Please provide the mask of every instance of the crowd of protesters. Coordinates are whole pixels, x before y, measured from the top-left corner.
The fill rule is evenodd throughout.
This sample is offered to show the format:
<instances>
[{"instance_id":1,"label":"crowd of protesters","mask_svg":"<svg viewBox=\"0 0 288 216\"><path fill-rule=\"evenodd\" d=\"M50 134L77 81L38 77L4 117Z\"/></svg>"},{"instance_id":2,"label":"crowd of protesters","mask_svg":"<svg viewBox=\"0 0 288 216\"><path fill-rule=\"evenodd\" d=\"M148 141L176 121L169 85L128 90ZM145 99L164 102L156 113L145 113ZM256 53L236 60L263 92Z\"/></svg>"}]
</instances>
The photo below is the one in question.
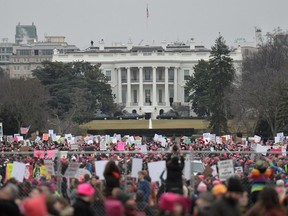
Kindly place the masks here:
<instances>
[{"instance_id":1,"label":"crowd of protesters","mask_svg":"<svg viewBox=\"0 0 288 216\"><path fill-rule=\"evenodd\" d=\"M1 142L2 153L0 160L1 189L0 194L0 215L46 215L82 215L132 216L153 215L169 215L173 216L190 215L196 216L221 215L259 215L276 216L287 215L288 199L286 191L288 186L288 159L285 153L271 153L269 149L266 153L256 154L253 143L228 141L223 143L207 142L199 139L186 144L182 138L179 142L168 140L166 146L159 142L143 140L141 145L146 145L147 152L138 151L136 145L130 144L125 147L125 152L121 153L117 152L117 144L110 143L104 154L100 150L100 144L96 141L88 143L83 141L79 142L79 148L76 153L70 152L66 158L61 158L61 170L57 170L58 157L54 158L56 174L61 173L61 191L57 190L57 176L48 176L45 172L43 160L33 156L33 154L17 154L24 146L26 151L43 150L56 150L69 151L71 147L66 139L62 143L49 141L32 142L29 146L25 146L24 142ZM235 167L242 167L243 170L225 181L220 181L218 174L200 172L194 175L194 179L185 179L183 175L185 152L195 152L194 158L202 161L205 167L211 167L219 161L232 159ZM14 178L6 179L6 164L15 161L22 162L33 166L33 179L17 182ZM148 162L166 160L166 178L163 177L164 170L160 177L161 181L157 182L152 181L148 171ZM75 178L65 179L64 174L70 161L81 163L80 167L89 171L91 175L86 175L79 179ZM143 168L138 173L138 178L131 178L132 158L143 158ZM94 160L108 160L103 173L105 180L100 180L94 171ZM270 142L264 144L273 146L276 144ZM281 145L286 145L286 141L282 141ZM252 152L242 154L241 151Z\"/></svg>"}]
</instances>

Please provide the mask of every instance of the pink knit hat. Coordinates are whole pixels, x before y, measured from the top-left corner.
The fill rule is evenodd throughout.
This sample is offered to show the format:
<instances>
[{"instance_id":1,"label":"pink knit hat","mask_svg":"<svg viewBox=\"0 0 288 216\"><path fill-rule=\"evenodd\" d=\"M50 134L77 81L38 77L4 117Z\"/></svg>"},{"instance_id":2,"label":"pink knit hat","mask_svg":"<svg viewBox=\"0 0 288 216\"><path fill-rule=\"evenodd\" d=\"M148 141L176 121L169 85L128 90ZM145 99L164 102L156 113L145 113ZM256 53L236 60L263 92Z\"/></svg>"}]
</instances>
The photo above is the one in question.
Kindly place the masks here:
<instances>
[{"instance_id":1,"label":"pink knit hat","mask_svg":"<svg viewBox=\"0 0 288 216\"><path fill-rule=\"evenodd\" d=\"M80 195L88 196L92 196L95 192L94 188L89 184L87 183L82 183L84 184L79 184L77 189L77 193Z\"/></svg>"},{"instance_id":2,"label":"pink knit hat","mask_svg":"<svg viewBox=\"0 0 288 216\"><path fill-rule=\"evenodd\" d=\"M208 191L207 190L207 185L202 182L200 182L197 188L197 191L201 193L204 192Z\"/></svg>"}]
</instances>

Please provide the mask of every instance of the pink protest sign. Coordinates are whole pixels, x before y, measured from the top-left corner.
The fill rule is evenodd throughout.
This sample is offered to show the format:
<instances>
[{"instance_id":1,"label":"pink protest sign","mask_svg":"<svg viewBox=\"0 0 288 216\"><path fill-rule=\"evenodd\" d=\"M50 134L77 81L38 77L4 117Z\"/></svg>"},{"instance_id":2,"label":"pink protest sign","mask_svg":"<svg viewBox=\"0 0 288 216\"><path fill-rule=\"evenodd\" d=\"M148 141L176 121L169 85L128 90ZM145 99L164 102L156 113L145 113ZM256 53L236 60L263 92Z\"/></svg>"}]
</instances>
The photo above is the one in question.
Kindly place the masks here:
<instances>
[{"instance_id":1,"label":"pink protest sign","mask_svg":"<svg viewBox=\"0 0 288 216\"><path fill-rule=\"evenodd\" d=\"M55 152L58 150L48 150L47 153L47 158L49 158L49 159L53 157Z\"/></svg>"},{"instance_id":2,"label":"pink protest sign","mask_svg":"<svg viewBox=\"0 0 288 216\"><path fill-rule=\"evenodd\" d=\"M117 145L117 150L120 151L124 151L125 149L125 142L118 142Z\"/></svg>"},{"instance_id":3,"label":"pink protest sign","mask_svg":"<svg viewBox=\"0 0 288 216\"><path fill-rule=\"evenodd\" d=\"M34 150L34 157L40 158L43 159L44 158L44 154L45 154L43 150Z\"/></svg>"}]
</instances>

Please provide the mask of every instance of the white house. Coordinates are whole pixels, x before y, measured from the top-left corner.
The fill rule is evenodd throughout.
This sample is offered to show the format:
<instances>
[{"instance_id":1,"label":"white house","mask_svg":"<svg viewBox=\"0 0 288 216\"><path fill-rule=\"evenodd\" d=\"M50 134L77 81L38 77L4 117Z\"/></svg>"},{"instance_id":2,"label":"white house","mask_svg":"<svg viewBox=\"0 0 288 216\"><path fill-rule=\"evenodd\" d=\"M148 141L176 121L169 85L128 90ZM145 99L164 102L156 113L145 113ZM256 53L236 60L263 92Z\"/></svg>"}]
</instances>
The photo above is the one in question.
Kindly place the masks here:
<instances>
[{"instance_id":1,"label":"white house","mask_svg":"<svg viewBox=\"0 0 288 216\"><path fill-rule=\"evenodd\" d=\"M174 104L188 106L187 96L184 89L186 80L193 74L193 67L200 59L209 60L210 50L202 46L197 46L192 38L187 44L179 43L168 44L165 42L158 46L152 45L148 46L133 46L131 42L125 45L104 46L104 40L100 41L98 46L94 46L91 41L91 47L84 51L71 52L63 54L55 52L51 61L67 62L80 61L86 61L92 64L101 63L102 70L109 80L113 93L116 97L115 102L119 104L123 104L128 112L135 112L146 115L146 118L150 116L154 119L159 114L171 110L171 105ZM238 65L242 60L241 49L239 48L232 51L231 56L235 62L236 70L239 66Z\"/></svg>"}]
</instances>

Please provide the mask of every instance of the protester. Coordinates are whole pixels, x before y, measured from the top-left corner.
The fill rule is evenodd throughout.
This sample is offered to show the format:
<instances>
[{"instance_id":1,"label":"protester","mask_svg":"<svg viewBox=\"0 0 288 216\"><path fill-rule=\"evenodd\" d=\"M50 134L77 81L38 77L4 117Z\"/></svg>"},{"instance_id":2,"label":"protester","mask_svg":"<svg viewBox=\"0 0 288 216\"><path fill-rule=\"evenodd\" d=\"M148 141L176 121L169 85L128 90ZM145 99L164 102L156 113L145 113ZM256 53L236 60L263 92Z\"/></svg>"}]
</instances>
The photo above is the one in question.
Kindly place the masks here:
<instances>
[{"instance_id":1,"label":"protester","mask_svg":"<svg viewBox=\"0 0 288 216\"><path fill-rule=\"evenodd\" d=\"M18 196L18 187L11 183L9 183L3 187L0 191L0 215L3 216L21 216L20 211L15 201Z\"/></svg>"},{"instance_id":2,"label":"protester","mask_svg":"<svg viewBox=\"0 0 288 216\"><path fill-rule=\"evenodd\" d=\"M115 188L120 188L120 177L121 179L120 171L118 167L115 162L116 161L111 160L106 164L104 172L105 182L105 196L108 197L112 195L112 190Z\"/></svg>"},{"instance_id":3,"label":"protester","mask_svg":"<svg viewBox=\"0 0 288 216\"><path fill-rule=\"evenodd\" d=\"M74 212L74 216L94 216L94 211L91 205L95 191L93 187L90 184L86 183L81 183L83 184L79 184L77 188L77 194L78 196L74 204L73 203Z\"/></svg>"},{"instance_id":4,"label":"protester","mask_svg":"<svg viewBox=\"0 0 288 216\"><path fill-rule=\"evenodd\" d=\"M149 201L149 197L151 192L150 189L150 184L145 178L144 180L145 173L143 171L139 171L138 174L138 179L137 190L142 191L144 194L144 201L148 203Z\"/></svg>"},{"instance_id":5,"label":"protester","mask_svg":"<svg viewBox=\"0 0 288 216\"><path fill-rule=\"evenodd\" d=\"M183 154L178 151L180 151L177 145L173 146L173 150L171 158L169 158L166 162L167 173L166 184L166 192L171 192L179 194L183 194L183 185L182 172L184 168L184 159ZM179 157L180 155L180 159Z\"/></svg>"},{"instance_id":6,"label":"protester","mask_svg":"<svg viewBox=\"0 0 288 216\"><path fill-rule=\"evenodd\" d=\"M232 177L228 179L227 187L227 191L225 195L221 198L215 201L211 209L211 216L232 216L230 215L237 216L242 216L239 204L239 200L240 200L244 192L244 188L239 179L235 177Z\"/></svg>"},{"instance_id":7,"label":"protester","mask_svg":"<svg viewBox=\"0 0 288 216\"><path fill-rule=\"evenodd\" d=\"M259 193L259 198L255 205L247 212L246 216L264 216L262 215L269 216L285 216L287 213L284 207L282 206L281 205L279 200L278 195L275 189L271 187L266 187Z\"/></svg>"}]
</instances>

